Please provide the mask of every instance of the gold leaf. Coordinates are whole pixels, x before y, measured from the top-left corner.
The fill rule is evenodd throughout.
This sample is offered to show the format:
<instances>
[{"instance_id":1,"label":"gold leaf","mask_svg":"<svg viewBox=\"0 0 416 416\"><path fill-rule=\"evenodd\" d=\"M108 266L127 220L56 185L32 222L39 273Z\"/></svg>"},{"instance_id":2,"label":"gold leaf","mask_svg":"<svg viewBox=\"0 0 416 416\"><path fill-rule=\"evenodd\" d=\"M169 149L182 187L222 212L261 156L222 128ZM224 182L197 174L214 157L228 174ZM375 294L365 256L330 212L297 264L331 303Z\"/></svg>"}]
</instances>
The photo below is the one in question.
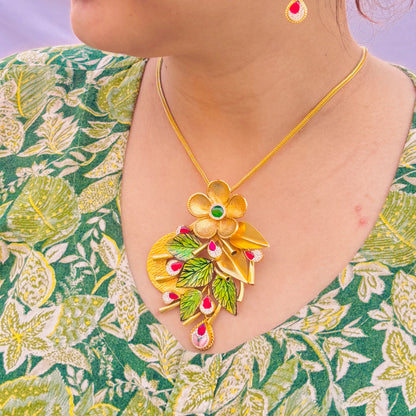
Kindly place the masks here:
<instances>
[{"instance_id":1,"label":"gold leaf","mask_svg":"<svg viewBox=\"0 0 416 416\"><path fill-rule=\"evenodd\" d=\"M242 222L238 222L238 228L236 232L229 238L230 243L234 246L241 249L245 250L254 249L260 249L264 247L269 247L269 244L264 238L253 226L248 223Z\"/></svg>"},{"instance_id":2,"label":"gold leaf","mask_svg":"<svg viewBox=\"0 0 416 416\"><path fill-rule=\"evenodd\" d=\"M241 281L245 283L250 283L248 262L247 259L242 251L237 251L232 254L230 247L224 244L222 247L223 250L223 254L217 262L218 267L226 274Z\"/></svg>"}]
</instances>

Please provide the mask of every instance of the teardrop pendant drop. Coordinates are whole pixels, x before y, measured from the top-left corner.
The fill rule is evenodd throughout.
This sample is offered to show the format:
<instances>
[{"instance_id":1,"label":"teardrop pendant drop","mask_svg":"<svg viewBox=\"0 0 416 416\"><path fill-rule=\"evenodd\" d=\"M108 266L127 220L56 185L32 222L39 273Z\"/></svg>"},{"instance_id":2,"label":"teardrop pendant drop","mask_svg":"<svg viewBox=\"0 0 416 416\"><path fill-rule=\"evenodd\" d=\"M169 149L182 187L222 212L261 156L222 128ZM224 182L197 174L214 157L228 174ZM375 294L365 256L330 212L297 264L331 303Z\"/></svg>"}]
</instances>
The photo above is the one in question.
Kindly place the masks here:
<instances>
[{"instance_id":1,"label":"teardrop pendant drop","mask_svg":"<svg viewBox=\"0 0 416 416\"><path fill-rule=\"evenodd\" d=\"M287 19L292 23L299 23L303 21L306 17L308 11L306 5L303 0L291 0L287 7L285 14Z\"/></svg>"}]
</instances>

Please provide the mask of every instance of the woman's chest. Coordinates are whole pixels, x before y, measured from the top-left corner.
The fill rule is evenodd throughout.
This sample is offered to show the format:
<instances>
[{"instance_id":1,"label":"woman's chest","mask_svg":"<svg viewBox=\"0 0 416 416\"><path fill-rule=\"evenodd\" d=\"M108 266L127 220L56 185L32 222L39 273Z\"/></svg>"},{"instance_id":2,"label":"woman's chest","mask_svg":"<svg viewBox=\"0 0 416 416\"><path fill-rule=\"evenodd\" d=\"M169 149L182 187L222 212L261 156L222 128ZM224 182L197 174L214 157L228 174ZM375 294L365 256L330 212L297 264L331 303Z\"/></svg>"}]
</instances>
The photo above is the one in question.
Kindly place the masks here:
<instances>
[{"instance_id":1,"label":"woman's chest","mask_svg":"<svg viewBox=\"0 0 416 416\"><path fill-rule=\"evenodd\" d=\"M351 260L362 246L378 219L395 176L404 144L408 114L402 110L396 124L389 120L380 124L373 115L372 128L355 114L355 125L345 122L338 125L323 123L307 131L255 173L234 192L247 198L248 206L244 217L239 220L248 222L260 231L271 247L263 249L264 259L255 266L255 285L245 285L244 300L237 304L237 317L223 310L215 320L215 343L210 352L226 351L255 336L274 328L297 312L332 282ZM195 192L207 193L206 186L186 153L173 133L146 122L145 115L135 120L131 129L123 172L121 202L123 236L130 267L140 295L150 310L175 336L185 348L193 350L189 335L194 323L185 328L179 320L179 310L160 313L159 308L163 306L161 293L152 286L146 269L150 249L162 236L173 232L181 225L189 225L196 220L187 210L187 200ZM200 154L202 159L215 161L215 154L222 161L217 170L221 176L209 178L227 180L226 176L234 177L244 163L231 153L219 153L217 148L212 154Z\"/></svg>"}]
</instances>

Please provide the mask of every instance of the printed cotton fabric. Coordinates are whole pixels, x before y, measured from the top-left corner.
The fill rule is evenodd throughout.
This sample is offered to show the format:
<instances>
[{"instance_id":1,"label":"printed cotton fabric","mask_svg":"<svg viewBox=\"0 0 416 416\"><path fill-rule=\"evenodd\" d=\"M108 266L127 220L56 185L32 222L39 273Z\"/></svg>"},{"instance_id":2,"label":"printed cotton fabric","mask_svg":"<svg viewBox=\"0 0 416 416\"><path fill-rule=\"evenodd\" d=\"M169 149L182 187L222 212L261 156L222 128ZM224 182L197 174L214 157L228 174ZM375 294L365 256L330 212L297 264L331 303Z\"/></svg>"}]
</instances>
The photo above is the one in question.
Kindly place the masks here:
<instances>
[{"instance_id":1,"label":"printed cotton fabric","mask_svg":"<svg viewBox=\"0 0 416 416\"><path fill-rule=\"evenodd\" d=\"M117 415L234 415L311 416L342 415L393 416L416 415L416 114L413 120L397 171L378 221L363 245L340 275L308 305L281 325L223 354L196 353L185 351L173 336L149 311L136 291L126 258L120 223L119 196L123 159L133 111L147 59L103 52L83 45L41 48L20 53L0 60L0 415L76 416ZM416 84L416 75L397 65Z\"/></svg>"}]
</instances>

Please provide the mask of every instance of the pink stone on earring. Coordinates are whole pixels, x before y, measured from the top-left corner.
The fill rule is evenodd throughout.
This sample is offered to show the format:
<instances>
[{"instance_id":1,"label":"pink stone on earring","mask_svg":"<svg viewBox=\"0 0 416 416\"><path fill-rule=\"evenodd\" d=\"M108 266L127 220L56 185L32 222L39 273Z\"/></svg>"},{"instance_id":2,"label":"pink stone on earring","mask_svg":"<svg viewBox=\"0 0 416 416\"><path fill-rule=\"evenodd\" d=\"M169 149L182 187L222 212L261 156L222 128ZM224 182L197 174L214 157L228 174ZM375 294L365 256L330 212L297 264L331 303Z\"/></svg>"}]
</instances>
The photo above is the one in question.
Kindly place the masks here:
<instances>
[{"instance_id":1,"label":"pink stone on earring","mask_svg":"<svg viewBox=\"0 0 416 416\"><path fill-rule=\"evenodd\" d=\"M305 19L307 15L307 9L306 5L303 0L292 0L288 5L285 12L286 18L292 23L299 23Z\"/></svg>"}]
</instances>

